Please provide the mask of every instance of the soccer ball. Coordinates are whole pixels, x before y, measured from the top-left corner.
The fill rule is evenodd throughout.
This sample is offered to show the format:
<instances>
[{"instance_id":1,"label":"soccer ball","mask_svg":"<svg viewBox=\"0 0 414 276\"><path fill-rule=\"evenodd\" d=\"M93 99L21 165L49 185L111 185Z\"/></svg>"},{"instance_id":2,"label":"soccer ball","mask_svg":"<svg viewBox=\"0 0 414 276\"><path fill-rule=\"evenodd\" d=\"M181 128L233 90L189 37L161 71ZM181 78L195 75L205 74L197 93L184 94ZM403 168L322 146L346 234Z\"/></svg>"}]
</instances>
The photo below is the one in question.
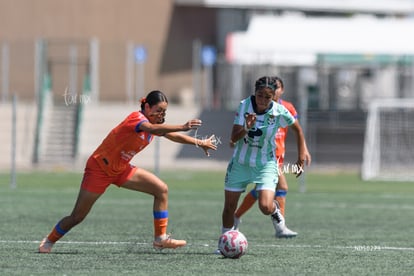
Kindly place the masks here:
<instances>
[{"instance_id":1,"label":"soccer ball","mask_svg":"<svg viewBox=\"0 0 414 276\"><path fill-rule=\"evenodd\" d=\"M229 230L221 235L219 239L218 246L220 252L224 257L236 259L241 257L242 256L247 252L248 244L246 237L240 231L236 230Z\"/></svg>"}]
</instances>

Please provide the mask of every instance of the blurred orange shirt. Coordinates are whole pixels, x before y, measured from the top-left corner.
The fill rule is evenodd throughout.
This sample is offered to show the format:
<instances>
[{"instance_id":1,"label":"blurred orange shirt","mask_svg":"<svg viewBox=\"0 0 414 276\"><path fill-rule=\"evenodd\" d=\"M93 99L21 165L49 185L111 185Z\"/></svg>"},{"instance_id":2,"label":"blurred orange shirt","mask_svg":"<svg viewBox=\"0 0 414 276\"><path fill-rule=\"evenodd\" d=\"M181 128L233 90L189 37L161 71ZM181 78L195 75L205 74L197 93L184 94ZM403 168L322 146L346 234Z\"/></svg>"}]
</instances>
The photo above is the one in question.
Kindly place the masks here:
<instances>
[{"instance_id":1,"label":"blurred orange shirt","mask_svg":"<svg viewBox=\"0 0 414 276\"><path fill-rule=\"evenodd\" d=\"M136 111L127 116L125 119L110 132L94 152L92 156L107 175L112 176L121 174L129 165L130 160L138 153L144 149L153 140L153 136L150 133L139 130L139 126L144 122L149 122L145 115L138 111Z\"/></svg>"},{"instance_id":2,"label":"blurred orange shirt","mask_svg":"<svg viewBox=\"0 0 414 276\"><path fill-rule=\"evenodd\" d=\"M283 127L279 128L275 136L276 149L275 153L276 157L277 162L278 161L279 165L283 164L284 160L285 150L285 140L287 135L288 129L288 127L282 128ZM298 116L298 115L296 110L292 103L281 99L279 99L278 103L286 107L286 108L291 114L296 120Z\"/></svg>"}]
</instances>

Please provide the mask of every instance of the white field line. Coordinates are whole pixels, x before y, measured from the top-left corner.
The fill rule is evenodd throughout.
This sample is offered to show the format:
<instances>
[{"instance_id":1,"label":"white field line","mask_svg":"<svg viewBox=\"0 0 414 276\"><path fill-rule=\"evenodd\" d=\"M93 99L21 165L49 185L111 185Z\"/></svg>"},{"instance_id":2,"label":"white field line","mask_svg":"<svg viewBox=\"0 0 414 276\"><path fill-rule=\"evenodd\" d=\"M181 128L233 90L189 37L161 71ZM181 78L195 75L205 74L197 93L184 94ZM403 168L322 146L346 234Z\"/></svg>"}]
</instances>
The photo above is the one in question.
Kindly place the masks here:
<instances>
[{"instance_id":1,"label":"white field line","mask_svg":"<svg viewBox=\"0 0 414 276\"><path fill-rule=\"evenodd\" d=\"M399 247L387 246L365 245L343 246L333 246L311 245L305 245L307 244L299 245L275 244L250 244L248 245L253 247L276 248L293 248L302 249L306 248L313 249L323 248L328 249L346 250L363 251L414 251L414 247ZM95 245L131 245L152 246L152 243L140 242L131 242L99 241L59 241L60 244ZM38 244L42 241L16 240L0 240L0 244ZM210 244L187 244L187 246L192 247L217 247L216 243Z\"/></svg>"},{"instance_id":2,"label":"white field line","mask_svg":"<svg viewBox=\"0 0 414 276\"><path fill-rule=\"evenodd\" d=\"M414 205L412 204L366 204L364 203L360 204L356 204L336 202L313 203L305 205L299 202L295 202L297 203L292 203L294 207L299 208L307 208L311 207L325 209L373 209L400 210L414 210Z\"/></svg>"}]
</instances>

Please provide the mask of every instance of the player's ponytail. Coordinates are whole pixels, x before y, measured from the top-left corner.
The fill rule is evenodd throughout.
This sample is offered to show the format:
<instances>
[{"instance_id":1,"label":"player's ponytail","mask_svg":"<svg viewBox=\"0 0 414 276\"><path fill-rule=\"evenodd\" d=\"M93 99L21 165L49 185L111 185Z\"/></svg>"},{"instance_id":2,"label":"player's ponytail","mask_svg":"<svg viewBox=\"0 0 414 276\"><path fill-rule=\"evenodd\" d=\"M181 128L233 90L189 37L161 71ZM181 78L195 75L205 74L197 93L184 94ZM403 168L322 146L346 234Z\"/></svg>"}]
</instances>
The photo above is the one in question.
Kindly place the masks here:
<instances>
[{"instance_id":1,"label":"player's ponytail","mask_svg":"<svg viewBox=\"0 0 414 276\"><path fill-rule=\"evenodd\" d=\"M284 89L284 85L283 81L280 77L276 76L272 77L274 80L276 85L276 89L280 87L283 89Z\"/></svg>"}]
</instances>

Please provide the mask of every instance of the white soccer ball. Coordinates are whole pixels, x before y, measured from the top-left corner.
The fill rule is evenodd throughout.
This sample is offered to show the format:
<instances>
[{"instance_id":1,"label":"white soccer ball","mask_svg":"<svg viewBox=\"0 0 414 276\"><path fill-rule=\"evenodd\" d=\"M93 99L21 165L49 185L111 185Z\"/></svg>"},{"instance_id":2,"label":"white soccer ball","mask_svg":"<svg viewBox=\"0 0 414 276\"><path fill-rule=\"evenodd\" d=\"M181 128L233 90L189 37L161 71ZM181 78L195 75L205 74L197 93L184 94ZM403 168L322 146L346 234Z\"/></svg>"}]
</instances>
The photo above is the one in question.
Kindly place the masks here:
<instances>
[{"instance_id":1,"label":"white soccer ball","mask_svg":"<svg viewBox=\"0 0 414 276\"><path fill-rule=\"evenodd\" d=\"M246 237L240 231L236 230L229 230L221 235L219 239L218 246L219 249L221 253L224 257L231 258L235 258L233 259L239 258L245 254L247 252L248 244Z\"/></svg>"}]
</instances>

